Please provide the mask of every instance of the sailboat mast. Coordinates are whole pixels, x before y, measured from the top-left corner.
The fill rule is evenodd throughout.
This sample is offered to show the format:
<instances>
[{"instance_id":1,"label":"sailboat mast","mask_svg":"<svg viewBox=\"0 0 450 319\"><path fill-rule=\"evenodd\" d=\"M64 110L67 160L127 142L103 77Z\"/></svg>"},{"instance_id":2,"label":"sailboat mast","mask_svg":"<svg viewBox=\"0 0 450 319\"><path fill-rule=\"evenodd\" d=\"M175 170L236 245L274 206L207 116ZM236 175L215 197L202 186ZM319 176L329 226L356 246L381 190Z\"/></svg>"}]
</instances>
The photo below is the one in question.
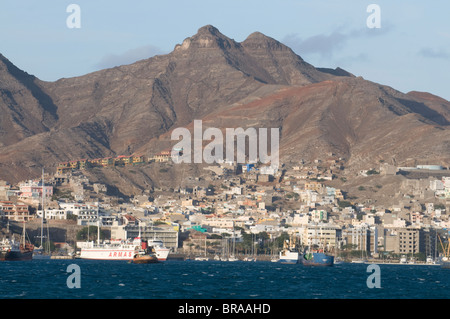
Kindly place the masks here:
<instances>
[{"instance_id":1,"label":"sailboat mast","mask_svg":"<svg viewBox=\"0 0 450 319\"><path fill-rule=\"evenodd\" d=\"M42 210L41 227L41 243L40 247L43 247L43 224L45 216L44 203L44 168L42 168L42 184L41 182L42 189L41 194Z\"/></svg>"},{"instance_id":2,"label":"sailboat mast","mask_svg":"<svg viewBox=\"0 0 450 319\"><path fill-rule=\"evenodd\" d=\"M23 230L22 239L23 243L22 243L24 250L25 248L25 238L26 234L25 227L25 219L23 222Z\"/></svg>"},{"instance_id":3,"label":"sailboat mast","mask_svg":"<svg viewBox=\"0 0 450 319\"><path fill-rule=\"evenodd\" d=\"M98 217L97 222L98 231L97 234L97 244L100 244L100 221Z\"/></svg>"}]
</instances>

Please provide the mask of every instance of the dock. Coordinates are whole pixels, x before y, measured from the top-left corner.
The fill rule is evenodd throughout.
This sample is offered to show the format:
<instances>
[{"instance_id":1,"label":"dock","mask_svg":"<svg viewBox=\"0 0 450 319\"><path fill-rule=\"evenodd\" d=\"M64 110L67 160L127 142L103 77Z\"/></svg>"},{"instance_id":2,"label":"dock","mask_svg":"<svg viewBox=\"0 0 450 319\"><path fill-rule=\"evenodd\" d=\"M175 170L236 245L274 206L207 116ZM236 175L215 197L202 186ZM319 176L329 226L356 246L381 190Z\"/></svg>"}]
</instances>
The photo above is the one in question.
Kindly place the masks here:
<instances>
[{"instance_id":1,"label":"dock","mask_svg":"<svg viewBox=\"0 0 450 319\"><path fill-rule=\"evenodd\" d=\"M51 259L60 259L58 260L65 259L75 259L71 256L59 255L54 255L56 256L51 256Z\"/></svg>"}]
</instances>

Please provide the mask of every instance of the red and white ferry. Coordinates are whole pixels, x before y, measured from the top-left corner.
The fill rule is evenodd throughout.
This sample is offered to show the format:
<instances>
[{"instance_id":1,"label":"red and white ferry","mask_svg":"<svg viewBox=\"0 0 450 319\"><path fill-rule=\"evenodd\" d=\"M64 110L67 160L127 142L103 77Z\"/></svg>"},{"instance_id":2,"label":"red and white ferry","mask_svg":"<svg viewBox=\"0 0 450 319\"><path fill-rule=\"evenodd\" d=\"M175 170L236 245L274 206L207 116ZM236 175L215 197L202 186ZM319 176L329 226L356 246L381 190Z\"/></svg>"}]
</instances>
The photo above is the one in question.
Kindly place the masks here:
<instances>
[{"instance_id":1,"label":"red and white ferry","mask_svg":"<svg viewBox=\"0 0 450 319\"><path fill-rule=\"evenodd\" d=\"M100 243L88 242L81 248L80 257L81 259L102 260L132 260L135 255L139 253L139 252L148 248L153 248L159 261L166 261L170 250L164 246L162 240L142 240L139 236L132 241L114 240L107 242Z\"/></svg>"}]
</instances>

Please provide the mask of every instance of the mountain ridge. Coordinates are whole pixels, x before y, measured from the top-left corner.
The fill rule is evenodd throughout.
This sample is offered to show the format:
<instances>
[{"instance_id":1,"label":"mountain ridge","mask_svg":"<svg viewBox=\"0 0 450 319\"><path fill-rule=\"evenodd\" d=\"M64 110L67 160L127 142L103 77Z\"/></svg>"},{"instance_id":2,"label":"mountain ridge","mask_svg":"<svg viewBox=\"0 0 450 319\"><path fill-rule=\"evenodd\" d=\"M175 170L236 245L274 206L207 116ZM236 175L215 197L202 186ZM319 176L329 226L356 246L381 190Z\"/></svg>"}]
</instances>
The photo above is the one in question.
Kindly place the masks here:
<instances>
[{"instance_id":1,"label":"mountain ridge","mask_svg":"<svg viewBox=\"0 0 450 319\"><path fill-rule=\"evenodd\" d=\"M117 67L101 70L73 78L65 78L52 82L43 81L17 68L0 54L0 109L4 112L0 124L0 177L12 182L39 175L42 165L54 169L58 162L84 158L94 158L136 153L150 155L171 146L170 132L177 127L192 126L194 119L202 119L206 125L217 127L281 127L280 141L281 159L288 161L301 158L312 158L331 152L347 159L348 165L356 169L383 161L405 162L416 155L424 161L449 162L450 102L427 93L411 92L404 94L390 87L362 79L342 69L315 68L282 43L259 32L253 32L241 43L229 38L212 25L206 25L174 47L172 52ZM411 143L420 145L411 150Z\"/></svg>"}]
</instances>

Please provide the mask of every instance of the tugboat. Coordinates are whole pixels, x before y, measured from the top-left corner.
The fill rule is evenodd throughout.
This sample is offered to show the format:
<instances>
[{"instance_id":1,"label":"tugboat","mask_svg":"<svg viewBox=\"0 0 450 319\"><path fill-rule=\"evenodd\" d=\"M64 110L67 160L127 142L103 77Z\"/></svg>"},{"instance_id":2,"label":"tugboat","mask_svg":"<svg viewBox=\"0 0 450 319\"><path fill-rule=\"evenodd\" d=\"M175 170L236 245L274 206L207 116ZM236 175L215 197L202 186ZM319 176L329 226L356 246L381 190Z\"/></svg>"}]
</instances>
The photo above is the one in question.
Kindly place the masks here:
<instances>
[{"instance_id":1,"label":"tugboat","mask_svg":"<svg viewBox=\"0 0 450 319\"><path fill-rule=\"evenodd\" d=\"M146 241L142 241L142 245L140 250L134 255L132 260L131 261L132 263L136 264L140 264L159 263L158 258L156 255L155 249L153 247L149 247Z\"/></svg>"},{"instance_id":2,"label":"tugboat","mask_svg":"<svg viewBox=\"0 0 450 319\"><path fill-rule=\"evenodd\" d=\"M154 263L158 263L158 260L156 256L152 255L135 255L132 261L132 263L137 264L145 264Z\"/></svg>"}]
</instances>

